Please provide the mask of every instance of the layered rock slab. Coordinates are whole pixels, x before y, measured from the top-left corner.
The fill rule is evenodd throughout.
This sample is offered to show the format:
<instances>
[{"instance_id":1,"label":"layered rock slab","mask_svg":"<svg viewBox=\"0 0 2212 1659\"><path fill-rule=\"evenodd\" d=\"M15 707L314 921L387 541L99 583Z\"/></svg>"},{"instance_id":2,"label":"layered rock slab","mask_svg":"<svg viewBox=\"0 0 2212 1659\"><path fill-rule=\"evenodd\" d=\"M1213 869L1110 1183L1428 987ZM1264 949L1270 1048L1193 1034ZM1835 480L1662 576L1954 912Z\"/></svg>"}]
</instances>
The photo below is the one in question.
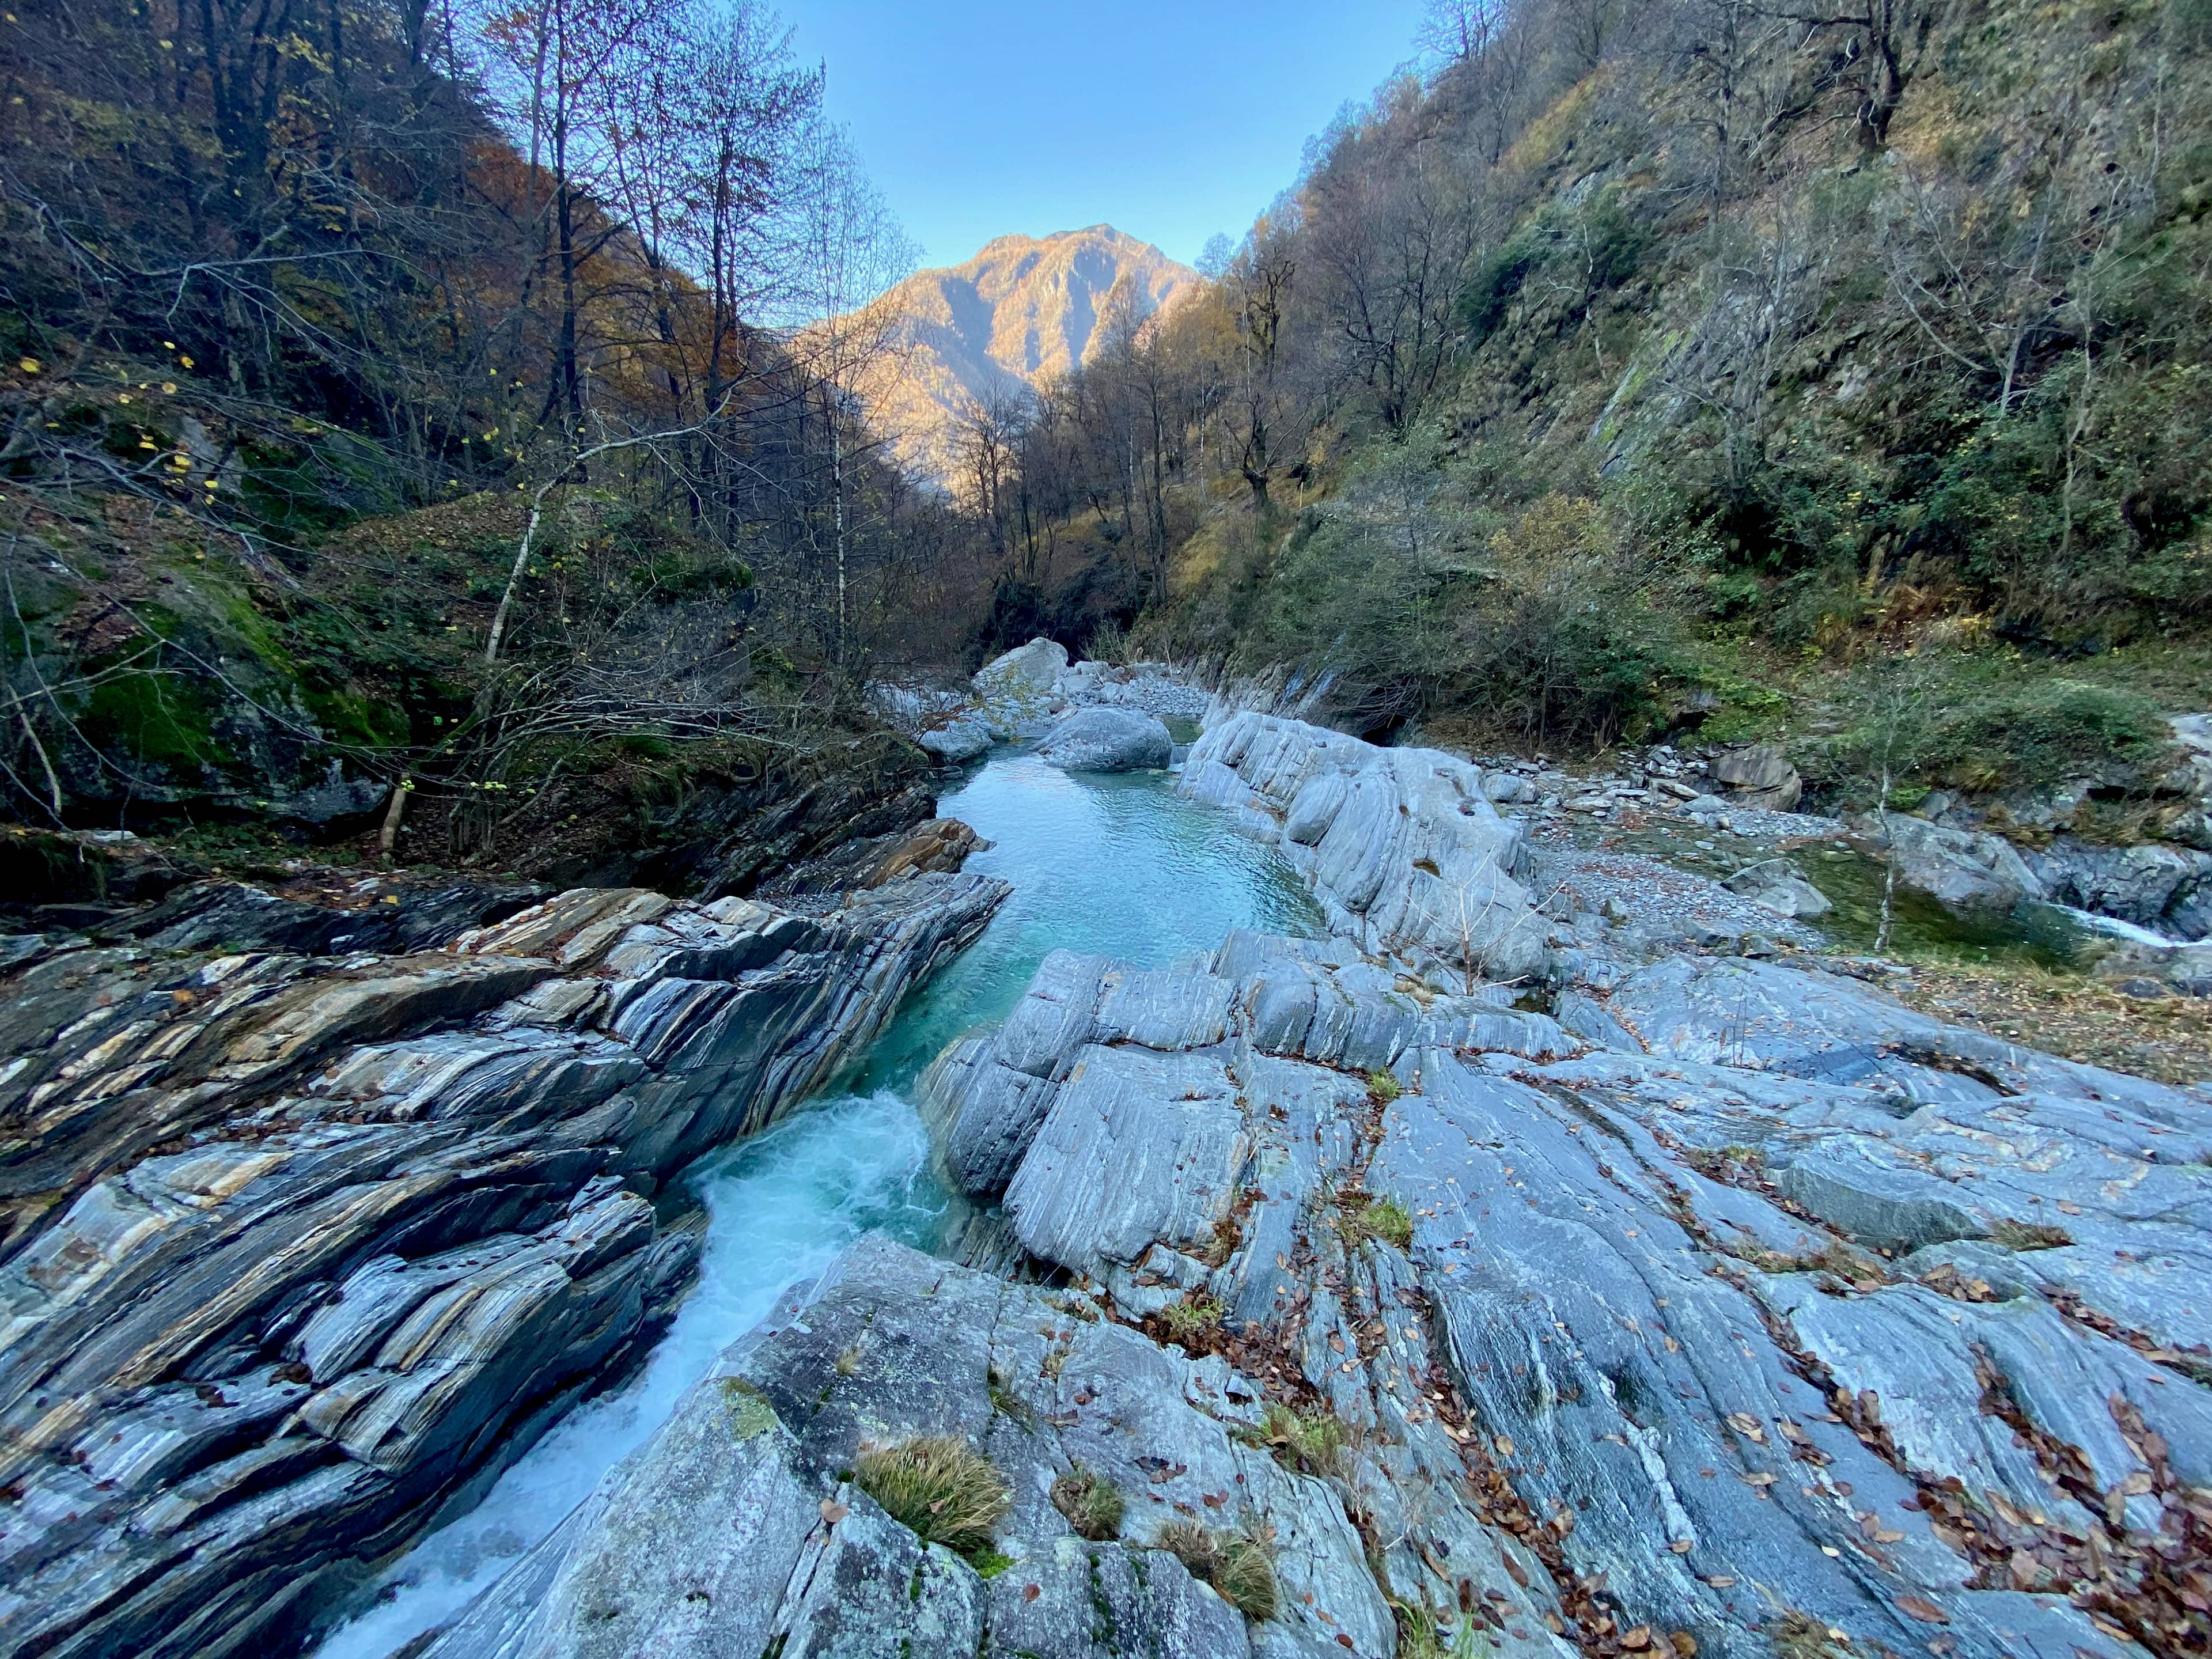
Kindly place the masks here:
<instances>
[{"instance_id":1,"label":"layered rock slab","mask_svg":"<svg viewBox=\"0 0 2212 1659\"><path fill-rule=\"evenodd\" d=\"M1844 1651L2063 1658L2185 1650L2208 1632L2187 1592L2204 1574L2212 1370L2203 1326L2212 1097L2068 1063L1924 1018L1850 980L1761 963L1678 960L1633 973L1602 1001L1609 1038L1577 1043L1553 1022L1419 986L1334 945L1244 937L1186 972L1145 975L1083 957L1054 958L1000 1033L949 1051L925 1091L950 1172L982 1194L1004 1180L1010 1225L1026 1249L1103 1287L1125 1319L1165 1315L1234 1352L1273 1399L1336 1418L1352 1448L1333 1478L1351 1513L1365 1517L1380 1590L1452 1635L1472 1620L1504 1644L1567 1638L1591 1650L1632 1627L1713 1654L1796 1653L1808 1632ZM1143 1006L1140 1028L1106 1018L1109 1000Z\"/></svg>"},{"instance_id":2,"label":"layered rock slab","mask_svg":"<svg viewBox=\"0 0 2212 1659\"><path fill-rule=\"evenodd\" d=\"M1380 1659L1395 1650L1392 1617L1361 1560L1361 1538L1322 1481L1286 1471L1238 1434L1257 1414L1256 1394L1218 1361L1196 1362L1102 1318L1088 1297L1013 1285L872 1238L851 1248L832 1274L728 1352L655 1439L614 1472L596 1494L424 1651L436 1659L592 1659L619 1655L919 1655L1014 1652L1054 1659L1143 1654L1180 1659L1356 1653ZM860 1449L923 1436L961 1436L986 1454L1012 1487L1012 1510L997 1533L992 1577L888 1517L848 1476ZM1177 1516L1273 1532L1283 1614L1255 1627L1152 1541ZM1079 1538L1050 1499L1053 1482L1079 1467L1115 1485L1127 1504L1116 1538Z\"/></svg>"},{"instance_id":3,"label":"layered rock slab","mask_svg":"<svg viewBox=\"0 0 2212 1659\"><path fill-rule=\"evenodd\" d=\"M981 931L1006 890L981 878L927 873L805 915L734 899L695 907L645 891L576 891L416 957L171 956L143 949L68 949L37 956L9 982L10 1052L0 1077L10 1233L0 1270L0 1478L14 1499L0 1515L0 1624L11 1651L58 1655L280 1652L320 1604L425 1525L447 1495L490 1477L577 1395L618 1374L690 1283L699 1224L678 1191L650 1200L693 1158L769 1122L874 1037L911 984Z\"/></svg>"},{"instance_id":4,"label":"layered rock slab","mask_svg":"<svg viewBox=\"0 0 2212 1659\"><path fill-rule=\"evenodd\" d=\"M1286 860L1307 878L1333 929L1369 949L1475 979L1503 980L1538 971L1545 963L1545 931L1519 878L1527 872L1521 826L1498 813L1479 768L1436 750L1381 748L1341 733L1272 715L1247 711L1211 726L1187 757L1179 789L1186 795L1225 810L1241 830L1279 847Z\"/></svg>"}]
</instances>

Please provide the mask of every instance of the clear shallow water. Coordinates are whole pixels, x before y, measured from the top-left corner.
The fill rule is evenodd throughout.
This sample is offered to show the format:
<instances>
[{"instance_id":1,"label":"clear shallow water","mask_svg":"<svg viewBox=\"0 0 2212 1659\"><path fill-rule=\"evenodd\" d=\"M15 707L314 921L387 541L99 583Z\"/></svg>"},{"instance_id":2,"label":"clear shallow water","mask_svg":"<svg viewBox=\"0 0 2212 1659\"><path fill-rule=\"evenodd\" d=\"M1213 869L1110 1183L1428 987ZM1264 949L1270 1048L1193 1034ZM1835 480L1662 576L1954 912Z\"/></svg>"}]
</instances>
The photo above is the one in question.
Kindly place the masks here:
<instances>
[{"instance_id":1,"label":"clear shallow water","mask_svg":"<svg viewBox=\"0 0 2212 1659\"><path fill-rule=\"evenodd\" d=\"M903 1089L947 1044L966 1032L1001 1021L1017 1002L1044 956L1063 947L1155 968L1214 947L1240 926L1304 937L1322 932L1321 918L1300 879L1275 853L1234 832L1219 812L1176 796L1171 779L1158 774L1071 775L1027 755L993 758L938 804L940 815L965 821L994 846L969 858L966 870L1008 880L1015 889L981 939L933 981L875 1047L857 1087Z\"/></svg>"},{"instance_id":2,"label":"clear shallow water","mask_svg":"<svg viewBox=\"0 0 2212 1659\"><path fill-rule=\"evenodd\" d=\"M992 758L939 805L995 844L966 868L1010 880L1015 889L981 939L912 1000L869 1055L850 1090L794 1115L761 1135L702 1159L684 1178L703 1199L709 1221L698 1284L641 1370L619 1389L570 1413L510 1468L476 1509L424 1540L392 1568L379 1602L324 1642L316 1659L379 1659L449 1618L556 1526L618 1461L642 1443L724 1348L766 1316L787 1287L820 1275L853 1239L876 1230L928 1249L961 1218L962 1204L930 1172L927 1133L908 1098L915 1076L951 1042L1010 1012L1045 954L1063 946L1157 967L1212 947L1239 926L1310 936L1320 920L1297 878L1273 852L1236 834L1217 811L1180 799L1161 775L1073 776L1026 756Z\"/></svg>"}]
</instances>

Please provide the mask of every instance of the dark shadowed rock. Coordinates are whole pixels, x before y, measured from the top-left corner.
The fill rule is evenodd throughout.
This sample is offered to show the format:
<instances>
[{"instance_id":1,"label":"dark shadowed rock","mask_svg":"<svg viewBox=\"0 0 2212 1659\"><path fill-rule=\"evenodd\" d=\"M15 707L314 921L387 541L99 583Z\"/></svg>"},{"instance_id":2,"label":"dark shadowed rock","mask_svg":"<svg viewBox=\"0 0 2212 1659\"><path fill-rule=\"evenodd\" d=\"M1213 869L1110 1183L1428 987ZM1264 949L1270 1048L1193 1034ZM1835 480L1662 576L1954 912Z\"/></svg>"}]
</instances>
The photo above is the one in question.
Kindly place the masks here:
<instances>
[{"instance_id":1,"label":"dark shadowed rock","mask_svg":"<svg viewBox=\"0 0 2212 1659\"><path fill-rule=\"evenodd\" d=\"M1782 750L1774 745L1759 745L1721 751L1710 763L1710 776L1729 789L1731 804L1779 811L1794 811L1802 795L1802 782L1798 772Z\"/></svg>"}]
</instances>

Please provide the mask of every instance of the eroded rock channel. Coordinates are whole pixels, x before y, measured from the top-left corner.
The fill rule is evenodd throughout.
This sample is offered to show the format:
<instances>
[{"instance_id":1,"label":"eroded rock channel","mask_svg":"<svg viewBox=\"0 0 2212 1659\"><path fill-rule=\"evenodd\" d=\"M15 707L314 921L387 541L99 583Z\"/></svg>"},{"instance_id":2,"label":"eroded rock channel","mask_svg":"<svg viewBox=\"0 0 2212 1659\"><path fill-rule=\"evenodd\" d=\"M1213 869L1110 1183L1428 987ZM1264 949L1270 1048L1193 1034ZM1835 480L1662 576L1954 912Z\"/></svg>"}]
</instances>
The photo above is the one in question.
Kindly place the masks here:
<instances>
[{"instance_id":1,"label":"eroded rock channel","mask_svg":"<svg viewBox=\"0 0 2212 1659\"><path fill-rule=\"evenodd\" d=\"M859 1240L719 1356L654 1434L415 1654L523 1656L1474 1654L2104 1659L2203 1652L2212 1587L2212 1096L2060 1060L1929 1019L1820 966L1563 941L1530 907L1524 848L1468 763L1251 714L1215 719L1187 761L1175 834L1207 822L1310 886L1310 912L1195 842L1181 918L1120 866L1134 949L1110 926L1054 940L1027 871L916 875L814 913L570 894L404 959L66 951L29 961L14 981L9 1350L8 1644L15 1653L270 1653L452 1500L477 1494L530 1432L647 1340L689 1282L701 1223L678 1177L702 1153L764 1125L876 1045L874 1072L920 1108L941 1178L975 1207L933 1256L880 1236ZM915 1447L955 1448L981 1533L926 1543L941 1513L882 1473ZM982 935L904 1028L884 1034L904 989ZM1218 908L1222 883L1250 878L1252 915ZM1113 865L1082 896L1113 908Z\"/></svg>"}]
</instances>

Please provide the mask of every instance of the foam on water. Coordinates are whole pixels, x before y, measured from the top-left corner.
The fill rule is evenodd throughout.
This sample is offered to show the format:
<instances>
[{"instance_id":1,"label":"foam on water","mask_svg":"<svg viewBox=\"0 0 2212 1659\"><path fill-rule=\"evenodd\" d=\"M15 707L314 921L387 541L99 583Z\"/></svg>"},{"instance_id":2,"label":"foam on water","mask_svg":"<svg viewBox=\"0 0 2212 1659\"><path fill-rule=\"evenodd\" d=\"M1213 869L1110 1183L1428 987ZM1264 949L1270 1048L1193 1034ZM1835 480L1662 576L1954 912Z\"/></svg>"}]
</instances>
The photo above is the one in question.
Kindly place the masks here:
<instances>
[{"instance_id":1,"label":"foam on water","mask_svg":"<svg viewBox=\"0 0 2212 1659\"><path fill-rule=\"evenodd\" d=\"M642 1371L625 1386L569 1413L507 1473L476 1509L416 1546L394 1569L377 1604L328 1638L317 1659L381 1659L416 1635L447 1620L557 1524L622 1458L643 1443L730 1343L766 1316L785 1288L822 1273L853 1239L876 1230L926 1247L955 1201L927 1173L927 1134L912 1107L888 1092L831 1100L709 1160L692 1176L710 1217L699 1282Z\"/></svg>"}]
</instances>

